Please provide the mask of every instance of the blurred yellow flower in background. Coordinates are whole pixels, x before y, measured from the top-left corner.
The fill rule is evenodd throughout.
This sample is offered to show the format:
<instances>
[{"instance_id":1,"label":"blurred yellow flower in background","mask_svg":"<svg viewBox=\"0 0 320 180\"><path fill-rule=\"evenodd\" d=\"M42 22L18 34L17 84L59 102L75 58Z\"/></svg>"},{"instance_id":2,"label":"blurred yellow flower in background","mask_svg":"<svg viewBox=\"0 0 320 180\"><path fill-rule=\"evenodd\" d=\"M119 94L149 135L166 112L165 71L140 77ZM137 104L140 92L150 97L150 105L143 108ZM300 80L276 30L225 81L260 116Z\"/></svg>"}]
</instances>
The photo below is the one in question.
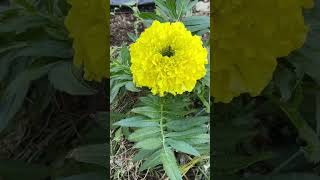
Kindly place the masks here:
<instances>
[{"instance_id":1,"label":"blurred yellow flower in background","mask_svg":"<svg viewBox=\"0 0 320 180\"><path fill-rule=\"evenodd\" d=\"M303 8L309 8L313 6L313 0L261 0L257 1L247 0L233 0L229 1L221 0L216 0L213 4L213 23L214 32L212 36L213 42L213 62L211 63L212 77L212 94L215 98L215 102L229 102L235 97L243 93L248 93L253 96L259 95L271 79L277 63L277 58L286 56L294 50L299 48L303 45L306 38L307 28L304 23Z\"/></svg>"},{"instance_id":2,"label":"blurred yellow flower in background","mask_svg":"<svg viewBox=\"0 0 320 180\"><path fill-rule=\"evenodd\" d=\"M107 47L107 13L107 2L104 0L92 0L88 1L84 0L68 0L69 4L72 6L67 17L66 16L65 24L70 33L70 37L73 38L73 47L75 52L74 57L74 64L79 67L83 67L84 71L84 75L85 79L90 80L101 81L102 78L108 77L109 69L107 59L107 51L109 47Z\"/></svg>"},{"instance_id":3,"label":"blurred yellow flower in background","mask_svg":"<svg viewBox=\"0 0 320 180\"><path fill-rule=\"evenodd\" d=\"M131 63L131 69L133 76L133 81L137 87L142 87L144 86L150 88L152 93L162 96L166 93L170 93L174 95L192 91L196 84L197 80L201 79L206 73L205 64L207 64L207 50L202 45L201 37L194 35L194 36L185 28L184 24L180 22L170 23L161 23L155 20L150 27L145 30L137 40L137 41L130 46Z\"/></svg>"}]
</instances>

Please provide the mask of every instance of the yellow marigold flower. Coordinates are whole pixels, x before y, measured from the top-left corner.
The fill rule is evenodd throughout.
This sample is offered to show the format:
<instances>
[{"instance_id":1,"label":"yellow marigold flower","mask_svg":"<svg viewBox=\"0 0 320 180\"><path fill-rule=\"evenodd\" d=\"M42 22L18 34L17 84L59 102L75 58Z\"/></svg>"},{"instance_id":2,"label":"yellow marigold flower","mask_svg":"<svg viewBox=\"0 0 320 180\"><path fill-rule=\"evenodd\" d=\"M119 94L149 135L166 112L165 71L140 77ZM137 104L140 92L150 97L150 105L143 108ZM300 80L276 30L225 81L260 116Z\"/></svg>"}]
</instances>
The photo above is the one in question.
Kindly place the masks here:
<instances>
[{"instance_id":1,"label":"yellow marigold flower","mask_svg":"<svg viewBox=\"0 0 320 180\"><path fill-rule=\"evenodd\" d=\"M170 93L174 95L181 94L186 91L192 91L197 81L206 75L205 63L207 65L207 50L202 45L201 37L194 35L194 36L185 28L184 24L180 22L170 23L161 23L155 20L150 27L145 30L137 40L136 42L130 45L131 63L131 69L133 76L133 81L137 87L145 86L151 88L151 92L154 94L158 94L162 96L166 93Z\"/></svg>"},{"instance_id":2,"label":"yellow marigold flower","mask_svg":"<svg viewBox=\"0 0 320 180\"><path fill-rule=\"evenodd\" d=\"M253 96L258 95L265 87L272 78L272 74L277 64L276 58L287 56L292 51L301 47L305 40L307 32L307 28L304 23L303 8L313 7L313 0L261 0L257 1L247 0L233 0L229 1L221 0L216 0L213 4L213 26L214 30L213 37L213 50L212 77L212 81L213 85L212 92L216 102L230 102L232 98L244 93L249 93Z\"/></svg>"},{"instance_id":3,"label":"yellow marigold flower","mask_svg":"<svg viewBox=\"0 0 320 180\"><path fill-rule=\"evenodd\" d=\"M70 33L70 37L73 38L73 47L75 51L74 60L74 64L79 67L83 66L85 74L84 75L85 79L99 81L103 78L108 76L109 70L107 60L107 49L108 51L107 42L107 21L106 16L107 11L106 8L107 4L105 0L92 0L88 1L84 0L67 0L72 6L67 17L66 16L65 24Z\"/></svg>"}]
</instances>

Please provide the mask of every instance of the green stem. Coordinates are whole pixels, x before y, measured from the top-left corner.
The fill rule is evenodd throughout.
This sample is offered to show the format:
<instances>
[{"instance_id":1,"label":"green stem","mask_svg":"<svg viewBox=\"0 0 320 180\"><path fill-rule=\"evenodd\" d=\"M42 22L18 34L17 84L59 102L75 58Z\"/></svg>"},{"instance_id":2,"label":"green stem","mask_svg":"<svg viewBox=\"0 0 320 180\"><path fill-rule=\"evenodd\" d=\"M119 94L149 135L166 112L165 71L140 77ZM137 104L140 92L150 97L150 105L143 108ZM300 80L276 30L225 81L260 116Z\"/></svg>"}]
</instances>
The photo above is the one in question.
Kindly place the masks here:
<instances>
[{"instance_id":1,"label":"green stem","mask_svg":"<svg viewBox=\"0 0 320 180\"><path fill-rule=\"evenodd\" d=\"M165 146L165 139L164 132L163 123L164 119L163 114L163 108L162 97L160 100L160 127L162 138L163 149Z\"/></svg>"}]
</instances>

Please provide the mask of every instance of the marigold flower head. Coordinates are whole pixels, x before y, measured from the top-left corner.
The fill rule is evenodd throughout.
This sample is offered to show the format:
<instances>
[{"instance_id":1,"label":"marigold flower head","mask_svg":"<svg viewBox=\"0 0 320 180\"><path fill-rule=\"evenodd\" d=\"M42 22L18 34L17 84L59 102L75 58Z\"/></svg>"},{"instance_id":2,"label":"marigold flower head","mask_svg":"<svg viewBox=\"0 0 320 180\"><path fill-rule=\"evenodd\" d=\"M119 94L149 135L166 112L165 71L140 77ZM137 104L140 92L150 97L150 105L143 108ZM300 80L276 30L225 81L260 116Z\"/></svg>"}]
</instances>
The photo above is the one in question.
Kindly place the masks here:
<instances>
[{"instance_id":1,"label":"marigold flower head","mask_svg":"<svg viewBox=\"0 0 320 180\"><path fill-rule=\"evenodd\" d=\"M220 0L216 0L213 4L214 13L213 20L214 18L213 26L214 32L212 36L213 40L213 61L211 69L213 73L211 79L213 83L212 94L215 98L215 102L228 102L242 93L249 93L253 96L259 95L271 79L277 63L277 58L286 56L291 52L301 47L304 43L307 32L307 28L304 23L303 8L309 8L313 6L313 0L261 0L257 1L247 0L234 0L230 1Z\"/></svg>"},{"instance_id":2,"label":"marigold flower head","mask_svg":"<svg viewBox=\"0 0 320 180\"><path fill-rule=\"evenodd\" d=\"M130 45L131 65L131 69L133 76L133 81L137 87L149 87L152 93L162 96L166 93L170 93L174 95L192 91L197 81L206 75L205 63L207 65L207 50L202 45L201 37L192 34L185 27L183 23L179 22L169 23L161 23L157 21L154 21L151 26L144 31L137 40L136 42Z\"/></svg>"},{"instance_id":3,"label":"marigold flower head","mask_svg":"<svg viewBox=\"0 0 320 180\"><path fill-rule=\"evenodd\" d=\"M84 75L85 79L99 81L103 78L108 76L109 70L107 60L107 49L108 51L107 42L107 9L106 11L107 4L105 0L95 0L91 1L79 0L67 0L72 6L65 21L65 24L70 33L70 37L73 38L73 47L75 52L74 57L74 64L79 67L83 67L84 71Z\"/></svg>"}]
</instances>

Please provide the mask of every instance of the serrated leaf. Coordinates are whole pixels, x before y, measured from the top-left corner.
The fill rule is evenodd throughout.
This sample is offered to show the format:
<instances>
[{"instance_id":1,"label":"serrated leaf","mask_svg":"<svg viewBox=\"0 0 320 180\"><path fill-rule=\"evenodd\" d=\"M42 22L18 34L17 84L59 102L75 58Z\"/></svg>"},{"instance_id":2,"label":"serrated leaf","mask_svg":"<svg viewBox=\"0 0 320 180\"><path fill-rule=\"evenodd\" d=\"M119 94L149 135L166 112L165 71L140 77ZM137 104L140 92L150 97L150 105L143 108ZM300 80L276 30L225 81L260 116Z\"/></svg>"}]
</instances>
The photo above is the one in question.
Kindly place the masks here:
<instances>
[{"instance_id":1,"label":"serrated leaf","mask_svg":"<svg viewBox=\"0 0 320 180\"><path fill-rule=\"evenodd\" d=\"M166 141L170 146L178 151L189 154L196 156L200 156L199 152L189 144L183 141L179 141L168 138L167 137Z\"/></svg>"},{"instance_id":2,"label":"serrated leaf","mask_svg":"<svg viewBox=\"0 0 320 180\"><path fill-rule=\"evenodd\" d=\"M159 123L157 122L147 121L145 117L137 116L133 117L132 117L121 120L113 124L114 125L116 125L126 127L150 127L159 126Z\"/></svg>"},{"instance_id":3,"label":"serrated leaf","mask_svg":"<svg viewBox=\"0 0 320 180\"><path fill-rule=\"evenodd\" d=\"M92 95L97 93L97 90L90 88L90 86L83 81L85 80L76 77L73 71L74 65L70 62L64 62L57 65L52 69L50 71L48 75L48 77L53 86L57 89L68 93L72 95Z\"/></svg>"},{"instance_id":4,"label":"serrated leaf","mask_svg":"<svg viewBox=\"0 0 320 180\"><path fill-rule=\"evenodd\" d=\"M148 19L153 20L158 20L160 22L165 22L165 20L160 16L154 13L150 12L142 12L138 14L139 17L146 20Z\"/></svg>"},{"instance_id":5,"label":"serrated leaf","mask_svg":"<svg viewBox=\"0 0 320 180\"><path fill-rule=\"evenodd\" d=\"M137 130L129 136L129 140L132 141L142 141L140 140L146 139L152 137L160 137L160 127L145 127L147 128L142 128Z\"/></svg>"},{"instance_id":6,"label":"serrated leaf","mask_svg":"<svg viewBox=\"0 0 320 180\"><path fill-rule=\"evenodd\" d=\"M208 131L206 127L195 127L197 128L193 128L188 130L176 132L170 132L166 134L166 137L182 137L190 135L202 134L207 132Z\"/></svg>"},{"instance_id":7,"label":"serrated leaf","mask_svg":"<svg viewBox=\"0 0 320 180\"><path fill-rule=\"evenodd\" d=\"M190 0L177 0L176 3L176 13L178 17L179 18L180 18L184 15L185 15L187 8L190 2Z\"/></svg>"},{"instance_id":8,"label":"serrated leaf","mask_svg":"<svg viewBox=\"0 0 320 180\"><path fill-rule=\"evenodd\" d=\"M139 148L147 150L151 150L158 149L162 144L162 140L159 138L150 138L137 142L134 146L135 148Z\"/></svg>"},{"instance_id":9,"label":"serrated leaf","mask_svg":"<svg viewBox=\"0 0 320 180\"><path fill-rule=\"evenodd\" d=\"M160 116L159 110L156 109L152 107L148 106L143 106L145 107L138 107L131 110L131 112L132 112L146 116L150 118L159 118Z\"/></svg>"},{"instance_id":10,"label":"serrated leaf","mask_svg":"<svg viewBox=\"0 0 320 180\"><path fill-rule=\"evenodd\" d=\"M167 123L167 125L168 129L176 131L183 131L191 128L197 126L201 125L207 122L208 122L209 118L208 116L200 116L198 117L193 117L185 119L179 120L174 120Z\"/></svg>"},{"instance_id":11,"label":"serrated leaf","mask_svg":"<svg viewBox=\"0 0 320 180\"><path fill-rule=\"evenodd\" d=\"M128 81L125 86L127 90L128 90L132 92L140 92L140 90L134 85L132 81Z\"/></svg>"},{"instance_id":12,"label":"serrated leaf","mask_svg":"<svg viewBox=\"0 0 320 180\"><path fill-rule=\"evenodd\" d=\"M179 140L183 140L193 145L194 144L198 144L209 143L210 141L210 135L208 134L196 134L198 135L193 135L178 137L173 137L173 139Z\"/></svg>"},{"instance_id":13,"label":"serrated leaf","mask_svg":"<svg viewBox=\"0 0 320 180\"><path fill-rule=\"evenodd\" d=\"M182 176L181 176L179 168L177 164L176 159L173 152L170 148L166 147L164 147L163 151L161 153L160 158L161 156L161 161L163 165L165 171L167 175L170 179L171 180L182 180Z\"/></svg>"},{"instance_id":14,"label":"serrated leaf","mask_svg":"<svg viewBox=\"0 0 320 180\"><path fill-rule=\"evenodd\" d=\"M161 164L160 155L162 151L161 149L155 152L143 162L144 163L140 166L139 171L143 171L147 169L152 168L160 164Z\"/></svg>"},{"instance_id":15,"label":"serrated leaf","mask_svg":"<svg viewBox=\"0 0 320 180\"><path fill-rule=\"evenodd\" d=\"M78 161L87 163L96 164L101 166L106 167L108 163L106 162L107 158L107 148L108 148L107 144L96 144L92 145L83 146L76 148L69 153L68 158L72 158Z\"/></svg>"}]
</instances>

